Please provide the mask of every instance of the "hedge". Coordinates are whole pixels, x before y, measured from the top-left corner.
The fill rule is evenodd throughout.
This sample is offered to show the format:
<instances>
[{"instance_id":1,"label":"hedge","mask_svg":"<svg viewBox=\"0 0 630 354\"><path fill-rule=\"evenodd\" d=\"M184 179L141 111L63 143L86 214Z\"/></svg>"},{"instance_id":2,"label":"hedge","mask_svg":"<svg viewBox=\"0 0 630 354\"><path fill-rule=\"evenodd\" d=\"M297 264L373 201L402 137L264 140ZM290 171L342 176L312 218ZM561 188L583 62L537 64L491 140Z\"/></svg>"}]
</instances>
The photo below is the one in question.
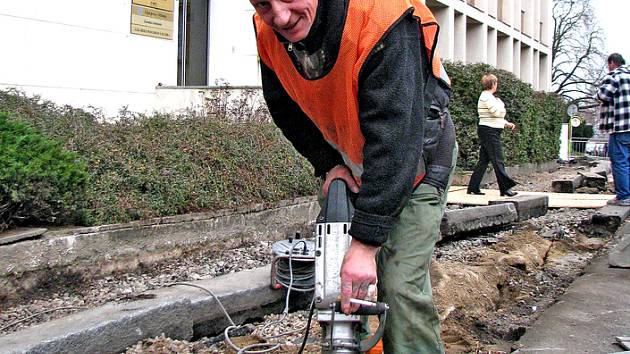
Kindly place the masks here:
<instances>
[{"instance_id":1,"label":"hedge","mask_svg":"<svg viewBox=\"0 0 630 354\"><path fill-rule=\"evenodd\" d=\"M319 183L313 176L312 168L290 145L275 126L257 116L250 119L228 119L218 112L226 112L225 107L209 107L210 115L205 116L191 112L183 115L145 115L122 111L116 121L107 121L96 111L91 112L66 106L60 106L37 97L28 97L21 92L0 90L0 110L8 113L11 120L23 122L45 135L62 143L65 148L76 153L87 165L91 182L86 187L83 199L75 203L74 209L85 205L83 224L115 223L153 217L226 208L252 203L273 203L280 200L316 194ZM553 95L533 92L530 86L521 82L511 74L485 65L465 65L447 62L446 66L453 82L454 94L451 110L457 129L457 136L460 147L459 168L470 169L477 160L478 149L476 104L481 90L479 80L484 73L494 72L500 79L498 96L506 103L509 119L520 127L515 134L503 133L507 165L555 160L558 152L560 123L565 110L564 103ZM231 112L255 112L249 107L238 107ZM210 100L211 104L222 105L226 102ZM240 105L251 101L242 99Z\"/></svg>"},{"instance_id":2,"label":"hedge","mask_svg":"<svg viewBox=\"0 0 630 354\"><path fill-rule=\"evenodd\" d=\"M161 216L228 208L251 203L270 203L316 193L318 181L314 179L312 169L305 160L298 155L275 126L269 123L247 120L235 122L216 117L208 117L190 113L178 116L156 114L149 116L123 111L115 122L107 122L96 112L89 112L66 106L59 106L35 97L29 97L17 91L0 91L0 109L10 112L12 119L29 124L46 135L62 141L66 148L77 153L87 164L91 180L84 195L86 205L85 224L116 223Z\"/></svg>"}]
</instances>

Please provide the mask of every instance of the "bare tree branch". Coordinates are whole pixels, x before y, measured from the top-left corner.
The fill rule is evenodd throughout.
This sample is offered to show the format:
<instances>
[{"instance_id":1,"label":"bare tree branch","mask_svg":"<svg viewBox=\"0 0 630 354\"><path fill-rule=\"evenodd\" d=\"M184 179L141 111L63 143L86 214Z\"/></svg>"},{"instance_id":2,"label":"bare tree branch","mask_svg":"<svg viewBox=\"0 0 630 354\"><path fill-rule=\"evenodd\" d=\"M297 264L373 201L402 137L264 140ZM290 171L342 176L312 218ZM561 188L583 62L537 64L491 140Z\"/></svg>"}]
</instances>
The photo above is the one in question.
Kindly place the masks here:
<instances>
[{"instance_id":1,"label":"bare tree branch","mask_svg":"<svg viewBox=\"0 0 630 354\"><path fill-rule=\"evenodd\" d=\"M594 91L601 80L606 57L604 53L604 33L598 24L592 8L590 0L554 0L553 8L554 34L552 42L552 71L551 76L554 92L563 97L568 101L581 104L592 104Z\"/></svg>"}]
</instances>

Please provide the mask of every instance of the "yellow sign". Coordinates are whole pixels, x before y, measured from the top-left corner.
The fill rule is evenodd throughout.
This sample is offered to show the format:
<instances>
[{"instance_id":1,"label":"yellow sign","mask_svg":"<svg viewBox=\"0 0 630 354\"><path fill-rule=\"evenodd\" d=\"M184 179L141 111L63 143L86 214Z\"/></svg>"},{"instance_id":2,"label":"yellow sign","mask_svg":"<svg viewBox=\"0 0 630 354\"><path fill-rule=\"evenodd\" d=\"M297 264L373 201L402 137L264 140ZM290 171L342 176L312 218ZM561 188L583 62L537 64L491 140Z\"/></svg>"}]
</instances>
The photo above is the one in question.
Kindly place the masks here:
<instances>
[{"instance_id":1,"label":"yellow sign","mask_svg":"<svg viewBox=\"0 0 630 354\"><path fill-rule=\"evenodd\" d=\"M174 9L173 4L173 0L133 0L132 3L135 4L147 6L154 8L163 10L173 12Z\"/></svg>"},{"instance_id":2,"label":"yellow sign","mask_svg":"<svg viewBox=\"0 0 630 354\"><path fill-rule=\"evenodd\" d=\"M152 8L140 5L132 5L131 18L131 33L165 39L173 39L173 13Z\"/></svg>"},{"instance_id":3,"label":"yellow sign","mask_svg":"<svg viewBox=\"0 0 630 354\"><path fill-rule=\"evenodd\" d=\"M149 36L158 38L167 39L173 39L173 34L172 30L164 30L132 24L131 29L131 33L134 34Z\"/></svg>"}]
</instances>

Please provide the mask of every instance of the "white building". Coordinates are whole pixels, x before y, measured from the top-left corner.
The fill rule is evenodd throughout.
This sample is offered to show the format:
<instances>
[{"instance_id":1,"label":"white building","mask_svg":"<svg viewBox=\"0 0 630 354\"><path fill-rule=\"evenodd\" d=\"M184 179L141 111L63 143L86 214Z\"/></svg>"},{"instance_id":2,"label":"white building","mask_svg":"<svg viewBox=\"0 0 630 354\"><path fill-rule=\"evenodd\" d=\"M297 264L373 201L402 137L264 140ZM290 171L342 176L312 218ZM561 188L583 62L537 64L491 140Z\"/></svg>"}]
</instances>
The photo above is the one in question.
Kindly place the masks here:
<instances>
[{"instance_id":1,"label":"white building","mask_svg":"<svg viewBox=\"0 0 630 354\"><path fill-rule=\"evenodd\" d=\"M438 49L443 58L466 63L486 63L513 73L523 81L531 84L535 90L548 91L551 87L551 46L553 35L552 0L426 0L426 4L431 8L441 27Z\"/></svg>"},{"instance_id":2,"label":"white building","mask_svg":"<svg viewBox=\"0 0 630 354\"><path fill-rule=\"evenodd\" d=\"M260 78L252 20L253 10L248 0L22 0L0 2L0 46L4 49L0 59L0 88L15 87L29 94L37 94L61 104L101 107L110 116L123 106L135 111L172 110L201 106L204 96L214 86L227 84L233 87L260 87ZM551 0L426 0L427 5L432 9L441 25L439 50L443 58L471 63L485 62L513 72L537 90L550 89L550 46L552 33Z\"/></svg>"}]
</instances>

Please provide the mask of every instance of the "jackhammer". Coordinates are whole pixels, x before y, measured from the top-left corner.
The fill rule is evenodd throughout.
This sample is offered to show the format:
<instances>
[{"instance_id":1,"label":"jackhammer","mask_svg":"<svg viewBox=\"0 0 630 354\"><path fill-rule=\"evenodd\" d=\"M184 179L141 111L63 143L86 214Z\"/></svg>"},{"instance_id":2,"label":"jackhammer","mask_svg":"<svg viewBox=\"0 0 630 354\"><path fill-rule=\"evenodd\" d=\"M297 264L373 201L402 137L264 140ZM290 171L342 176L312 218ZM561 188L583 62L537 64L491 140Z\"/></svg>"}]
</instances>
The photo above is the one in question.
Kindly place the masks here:
<instances>
[{"instance_id":1,"label":"jackhammer","mask_svg":"<svg viewBox=\"0 0 630 354\"><path fill-rule=\"evenodd\" d=\"M387 304L355 299L350 300L361 307L356 311L348 316L341 311L341 286L340 269L345 255L350 245L351 237L348 232L354 210L346 184L342 179L335 179L329 186L328 195L316 220L314 241L297 241L293 239L281 241L274 245L274 260L272 264L272 287L278 288L283 286L292 290L305 291L314 289L313 305L317 311L317 319L321 328L321 352L327 354L350 353L366 353L378 343L384 331L388 308ZM305 265L314 261L314 283L306 284L301 281L309 278L304 271ZM377 330L370 336L368 325L368 316L378 316L379 322ZM287 268L300 270L296 277L292 272L288 275L284 272ZM297 280L297 288L287 286L288 280L292 285ZM303 340L307 340L308 332ZM298 247L297 253L294 247Z\"/></svg>"}]
</instances>

